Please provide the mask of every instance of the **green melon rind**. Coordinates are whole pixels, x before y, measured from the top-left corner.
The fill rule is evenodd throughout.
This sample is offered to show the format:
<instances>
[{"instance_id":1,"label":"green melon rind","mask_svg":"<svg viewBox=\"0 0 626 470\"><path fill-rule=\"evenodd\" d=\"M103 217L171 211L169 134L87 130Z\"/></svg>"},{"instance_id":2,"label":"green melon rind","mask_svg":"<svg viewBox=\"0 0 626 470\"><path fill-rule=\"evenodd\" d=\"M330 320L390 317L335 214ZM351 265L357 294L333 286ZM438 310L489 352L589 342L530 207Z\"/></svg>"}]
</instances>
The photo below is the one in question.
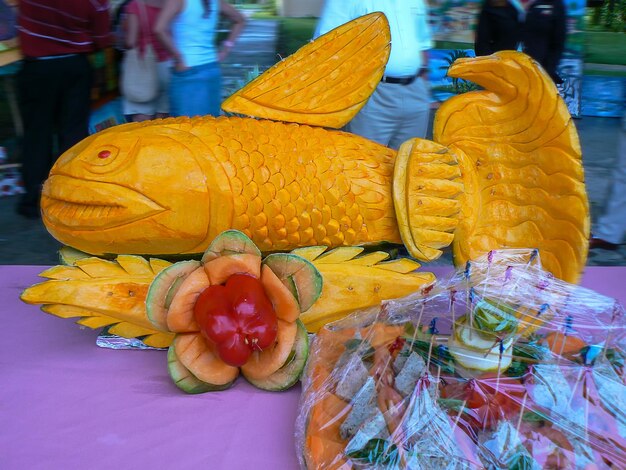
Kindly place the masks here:
<instances>
[{"instance_id":1,"label":"green melon rind","mask_svg":"<svg viewBox=\"0 0 626 470\"><path fill-rule=\"evenodd\" d=\"M222 385L215 385L204 382L199 379L184 366L177 356L173 345L169 347L167 356L168 364L168 372L174 383L177 387L189 394L196 394L224 390L230 387L233 382Z\"/></svg>"},{"instance_id":2,"label":"green melon rind","mask_svg":"<svg viewBox=\"0 0 626 470\"><path fill-rule=\"evenodd\" d=\"M269 391L282 391L290 388L298 382L303 371L309 354L309 339L306 329L301 321L297 319L297 327L296 340L294 345L293 354L290 354L285 365L274 373L267 377L262 379L254 379L246 377L242 369L242 373L248 382L258 388Z\"/></svg>"},{"instance_id":3,"label":"green melon rind","mask_svg":"<svg viewBox=\"0 0 626 470\"><path fill-rule=\"evenodd\" d=\"M281 281L294 295L299 304L301 312L306 312L318 299L322 293L323 277L315 265L308 260L298 255L291 253L277 253L268 255L263 261L263 264L267 264Z\"/></svg>"},{"instance_id":4,"label":"green melon rind","mask_svg":"<svg viewBox=\"0 0 626 470\"><path fill-rule=\"evenodd\" d=\"M149 287L145 302L147 316L151 323L158 329L162 331L169 331L167 324L168 304L168 299L171 301L176 291L180 285L179 279L184 279L196 269L201 266L201 262L194 260L189 260L176 263L162 270L154 279Z\"/></svg>"},{"instance_id":5,"label":"green melon rind","mask_svg":"<svg viewBox=\"0 0 626 470\"><path fill-rule=\"evenodd\" d=\"M221 233L214 239L205 252L202 258L202 263L206 263L218 257L233 254L239 254L244 253L262 256L260 251L250 238L240 231L231 229Z\"/></svg>"}]
</instances>

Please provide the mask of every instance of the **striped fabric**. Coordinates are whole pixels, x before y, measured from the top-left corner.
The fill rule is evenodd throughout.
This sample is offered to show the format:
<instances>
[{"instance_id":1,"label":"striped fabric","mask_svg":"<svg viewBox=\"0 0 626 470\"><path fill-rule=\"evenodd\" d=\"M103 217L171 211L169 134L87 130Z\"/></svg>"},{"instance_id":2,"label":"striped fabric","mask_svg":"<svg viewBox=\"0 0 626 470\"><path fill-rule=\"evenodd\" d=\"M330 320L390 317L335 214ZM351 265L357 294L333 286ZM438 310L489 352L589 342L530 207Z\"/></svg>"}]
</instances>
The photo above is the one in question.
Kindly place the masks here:
<instances>
[{"instance_id":1,"label":"striped fabric","mask_svg":"<svg viewBox=\"0 0 626 470\"><path fill-rule=\"evenodd\" d=\"M18 6L18 29L20 42L23 54L27 57L39 57L63 55L89 52L110 45L111 41L110 21L108 0L20 0Z\"/></svg>"}]
</instances>

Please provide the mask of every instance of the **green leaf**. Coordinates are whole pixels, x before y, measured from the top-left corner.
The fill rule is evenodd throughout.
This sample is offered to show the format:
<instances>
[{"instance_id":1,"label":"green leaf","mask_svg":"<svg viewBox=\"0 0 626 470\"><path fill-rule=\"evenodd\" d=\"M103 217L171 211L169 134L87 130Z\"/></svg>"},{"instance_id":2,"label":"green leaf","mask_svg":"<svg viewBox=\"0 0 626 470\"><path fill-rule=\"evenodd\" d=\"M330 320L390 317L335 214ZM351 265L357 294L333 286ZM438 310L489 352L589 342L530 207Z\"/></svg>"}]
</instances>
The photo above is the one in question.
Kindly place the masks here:
<instances>
[{"instance_id":1,"label":"green leaf","mask_svg":"<svg viewBox=\"0 0 626 470\"><path fill-rule=\"evenodd\" d=\"M606 356L609 361L616 369L620 369L624 368L625 362L625 357L621 353L614 349L610 348L606 350Z\"/></svg>"},{"instance_id":2,"label":"green leaf","mask_svg":"<svg viewBox=\"0 0 626 470\"><path fill-rule=\"evenodd\" d=\"M393 466L397 464L399 459L399 454L397 446L383 439L376 438L368 441L363 448L346 454L347 456L362 463L373 465Z\"/></svg>"},{"instance_id":3,"label":"green leaf","mask_svg":"<svg viewBox=\"0 0 626 470\"><path fill-rule=\"evenodd\" d=\"M528 411L523 414L522 419L524 422L533 423L539 423L547 421L551 421L550 420L547 416L540 412L531 410L532 411Z\"/></svg>"},{"instance_id":4,"label":"green leaf","mask_svg":"<svg viewBox=\"0 0 626 470\"><path fill-rule=\"evenodd\" d=\"M370 341L354 338L345 342L344 345L349 353L355 353L359 354L362 360L366 360L374 355L375 351L369 342Z\"/></svg>"},{"instance_id":5,"label":"green leaf","mask_svg":"<svg viewBox=\"0 0 626 470\"><path fill-rule=\"evenodd\" d=\"M454 374L455 370L454 364L454 360L446 345L439 345L433 344L431 348L431 340L425 341L414 339L407 339L407 344L412 350L416 352L427 362L434 366L439 366L443 372ZM431 353L430 361L428 360L429 350Z\"/></svg>"},{"instance_id":6,"label":"green leaf","mask_svg":"<svg viewBox=\"0 0 626 470\"><path fill-rule=\"evenodd\" d=\"M480 299L474 308L473 314L475 325L481 330L488 331L500 332L500 331L509 333L514 332L517 326L516 309L510 306L485 299Z\"/></svg>"},{"instance_id":7,"label":"green leaf","mask_svg":"<svg viewBox=\"0 0 626 470\"><path fill-rule=\"evenodd\" d=\"M551 354L549 348L542 344L532 341L530 342L519 342L514 344L513 349L513 355L516 356L531 359L538 362L549 358Z\"/></svg>"},{"instance_id":8,"label":"green leaf","mask_svg":"<svg viewBox=\"0 0 626 470\"><path fill-rule=\"evenodd\" d=\"M529 365L528 363L521 361L515 361L514 359L509 367L505 372L508 377L512 377L516 378L524 376L527 373Z\"/></svg>"},{"instance_id":9,"label":"green leaf","mask_svg":"<svg viewBox=\"0 0 626 470\"><path fill-rule=\"evenodd\" d=\"M523 446L519 447L523 447L517 451L507 462L509 470L531 470L536 463L533 458L529 455Z\"/></svg>"},{"instance_id":10,"label":"green leaf","mask_svg":"<svg viewBox=\"0 0 626 470\"><path fill-rule=\"evenodd\" d=\"M440 407L446 410L451 410L457 412L462 409L464 413L468 408L463 406L465 402L464 400L448 398L438 398L437 401Z\"/></svg>"}]
</instances>

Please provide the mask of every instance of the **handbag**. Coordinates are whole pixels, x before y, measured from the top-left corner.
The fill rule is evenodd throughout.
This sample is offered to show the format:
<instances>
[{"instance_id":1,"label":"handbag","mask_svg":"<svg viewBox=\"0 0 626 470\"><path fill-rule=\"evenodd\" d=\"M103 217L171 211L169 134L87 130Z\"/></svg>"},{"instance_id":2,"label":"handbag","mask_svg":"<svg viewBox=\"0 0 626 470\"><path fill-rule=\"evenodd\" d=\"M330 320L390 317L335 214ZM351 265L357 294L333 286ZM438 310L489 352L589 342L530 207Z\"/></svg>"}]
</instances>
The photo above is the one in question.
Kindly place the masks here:
<instances>
[{"instance_id":1,"label":"handbag","mask_svg":"<svg viewBox=\"0 0 626 470\"><path fill-rule=\"evenodd\" d=\"M157 65L157 58L152 46L148 41L141 55L138 46L126 51L122 62L121 93L127 100L132 102L143 103L151 101L158 95L160 86L159 83ZM144 21L144 31L149 31L149 26L144 3L139 0L140 10L139 20L141 25L142 18Z\"/></svg>"}]
</instances>

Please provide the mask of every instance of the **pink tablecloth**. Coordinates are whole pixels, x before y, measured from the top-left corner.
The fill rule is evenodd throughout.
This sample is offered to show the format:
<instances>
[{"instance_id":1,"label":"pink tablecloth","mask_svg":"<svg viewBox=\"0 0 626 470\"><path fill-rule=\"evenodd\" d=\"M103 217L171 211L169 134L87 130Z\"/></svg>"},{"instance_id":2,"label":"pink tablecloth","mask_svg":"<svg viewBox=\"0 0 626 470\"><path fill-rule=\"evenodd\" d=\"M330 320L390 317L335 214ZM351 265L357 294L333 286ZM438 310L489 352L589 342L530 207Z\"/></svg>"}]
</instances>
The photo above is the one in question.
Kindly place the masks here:
<instances>
[{"instance_id":1,"label":"pink tablecloth","mask_svg":"<svg viewBox=\"0 0 626 470\"><path fill-rule=\"evenodd\" d=\"M294 426L299 396L299 387L283 393L272 393L256 390L241 379L231 390L194 396L184 394L173 385L167 374L165 351L118 351L98 348L94 343L98 332L80 328L70 320L64 320L44 314L36 307L23 304L18 298L22 289L38 281L37 274L45 268L33 266L0 266L0 316L3 327L0 350L0 469L29 469L196 468L237 470L294 469L298 467L294 439ZM626 267L590 267L585 274L582 285L626 302ZM432 269L439 275L450 271L446 268Z\"/></svg>"}]
</instances>

